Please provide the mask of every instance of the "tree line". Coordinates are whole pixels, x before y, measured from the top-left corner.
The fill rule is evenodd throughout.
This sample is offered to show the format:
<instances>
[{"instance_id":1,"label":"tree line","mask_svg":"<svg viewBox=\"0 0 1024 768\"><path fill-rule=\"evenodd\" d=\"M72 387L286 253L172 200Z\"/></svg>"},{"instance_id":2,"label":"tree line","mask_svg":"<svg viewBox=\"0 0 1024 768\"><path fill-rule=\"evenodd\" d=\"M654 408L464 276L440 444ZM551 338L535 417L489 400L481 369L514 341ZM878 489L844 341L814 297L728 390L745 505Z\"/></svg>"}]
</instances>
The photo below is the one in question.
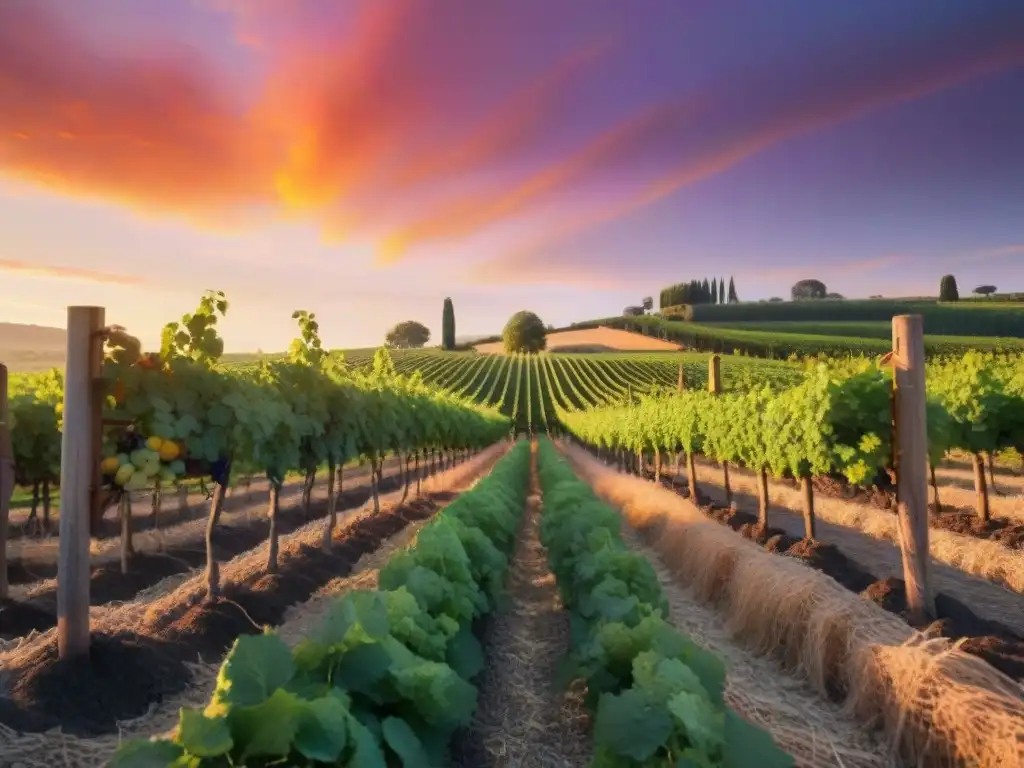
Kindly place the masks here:
<instances>
[{"instance_id":1,"label":"tree line","mask_svg":"<svg viewBox=\"0 0 1024 768\"><path fill-rule=\"evenodd\" d=\"M725 278L715 279L692 280L688 282L675 284L662 289L660 293L660 308L685 304L732 304L740 302L735 286L734 279L730 277L727 290Z\"/></svg>"}]
</instances>

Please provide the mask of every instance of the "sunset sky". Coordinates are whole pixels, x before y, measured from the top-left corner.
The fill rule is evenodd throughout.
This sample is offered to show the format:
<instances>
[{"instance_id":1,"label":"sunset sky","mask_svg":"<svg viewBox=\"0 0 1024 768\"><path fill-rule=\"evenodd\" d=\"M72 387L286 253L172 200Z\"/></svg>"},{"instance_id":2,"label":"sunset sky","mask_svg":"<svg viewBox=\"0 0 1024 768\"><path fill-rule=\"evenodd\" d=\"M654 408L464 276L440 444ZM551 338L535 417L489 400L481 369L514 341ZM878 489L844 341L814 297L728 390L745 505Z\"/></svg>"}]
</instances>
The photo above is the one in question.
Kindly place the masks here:
<instances>
[{"instance_id":1,"label":"sunset sky","mask_svg":"<svg viewBox=\"0 0 1024 768\"><path fill-rule=\"evenodd\" d=\"M941 274L953 272L964 291L983 283L1024 292L1024 0L860 0L853 2L771 0L0 0L0 320L63 326L67 304L97 304L152 346L163 323L191 309L205 288L224 289L233 305L222 329L229 350L283 349L294 334L292 309L316 311L326 343L334 347L372 346L397 320L420 319L439 337L443 298L453 297L459 334L498 333L510 313L528 307L555 325L612 314L675 281L733 275L742 300L786 296L793 281L813 276L845 296L935 295Z\"/></svg>"}]
</instances>

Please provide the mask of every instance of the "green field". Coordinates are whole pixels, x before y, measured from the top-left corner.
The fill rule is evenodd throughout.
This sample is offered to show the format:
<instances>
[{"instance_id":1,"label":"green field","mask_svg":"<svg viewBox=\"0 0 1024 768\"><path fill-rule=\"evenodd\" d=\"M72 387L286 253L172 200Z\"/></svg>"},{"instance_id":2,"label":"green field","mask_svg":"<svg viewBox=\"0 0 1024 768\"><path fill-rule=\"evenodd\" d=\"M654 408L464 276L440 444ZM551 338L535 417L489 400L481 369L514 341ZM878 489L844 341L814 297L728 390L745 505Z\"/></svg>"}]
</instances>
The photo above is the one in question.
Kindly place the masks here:
<instances>
[{"instance_id":1,"label":"green field","mask_svg":"<svg viewBox=\"0 0 1024 768\"><path fill-rule=\"evenodd\" d=\"M483 355L472 352L445 352L438 350L399 350L391 353L398 372L408 374L419 371L425 380L482 403L497 407L515 420L519 429L543 430L556 422L558 410L586 408L623 400L630 391L637 394L647 392L657 387L676 387L679 363L683 363L687 388L707 387L709 353L623 353L512 355ZM800 379L802 369L789 363L737 356L724 356L721 361L722 384L727 389L746 389L753 386L787 387ZM372 364L372 350L346 352L346 360L355 367Z\"/></svg>"},{"instance_id":2,"label":"green field","mask_svg":"<svg viewBox=\"0 0 1024 768\"><path fill-rule=\"evenodd\" d=\"M578 324L574 328L603 326L635 330L679 343L694 350L745 354L772 359L815 356L842 357L853 355L878 356L891 349L891 319L851 321L831 320L751 320L716 323L670 320L651 315L638 317L615 317ZM946 335L928 333L929 321L925 318L925 349L928 356L960 355L972 350L991 352L1024 352L1024 329L1018 337ZM967 314L985 315L989 310L968 310Z\"/></svg>"},{"instance_id":3,"label":"green field","mask_svg":"<svg viewBox=\"0 0 1024 768\"><path fill-rule=\"evenodd\" d=\"M1024 303L971 301L948 303L919 299L879 299L875 300L829 300L763 303L743 303L728 305L692 305L692 320L698 324L721 323L743 323L796 322L819 324L841 322L890 322L893 316L904 314L919 314L923 316L926 334L939 336L1024 337Z\"/></svg>"}]
</instances>

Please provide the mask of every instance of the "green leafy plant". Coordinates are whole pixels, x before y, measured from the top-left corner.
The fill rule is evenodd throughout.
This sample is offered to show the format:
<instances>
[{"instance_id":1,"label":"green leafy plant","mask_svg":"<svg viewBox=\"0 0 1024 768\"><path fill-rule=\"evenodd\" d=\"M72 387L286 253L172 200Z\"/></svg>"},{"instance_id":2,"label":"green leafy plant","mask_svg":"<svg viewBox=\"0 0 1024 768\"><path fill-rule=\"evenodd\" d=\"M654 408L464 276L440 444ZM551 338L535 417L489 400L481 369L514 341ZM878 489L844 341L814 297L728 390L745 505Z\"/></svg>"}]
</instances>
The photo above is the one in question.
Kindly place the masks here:
<instances>
[{"instance_id":1,"label":"green leafy plant","mask_svg":"<svg viewBox=\"0 0 1024 768\"><path fill-rule=\"evenodd\" d=\"M683 636L667 623L668 606L649 560L626 549L619 535L621 521L616 513L600 501L557 455L552 443L543 439L539 445L538 466L544 503L540 534L564 601L571 613L573 651L564 668L566 677L586 679L588 704L595 712L593 766L603 768L674 765L741 768L786 768L794 764L792 757L779 750L768 733L746 722L724 704L725 668L721 660Z\"/></svg>"},{"instance_id":2,"label":"green leafy plant","mask_svg":"<svg viewBox=\"0 0 1024 768\"><path fill-rule=\"evenodd\" d=\"M114 768L186 767L244 765L254 768L275 765L306 766L329 764L366 768L428 768L444 764L451 734L469 722L476 707L476 688L470 681L482 670L482 651L471 631L470 621L494 607L525 500L529 467L529 447L520 443L472 490L459 497L419 533L415 547L394 557L380 573L379 589L352 592L334 602L318 628L292 650L272 632L239 638L220 669L216 688L205 709L181 709L178 727L169 738L123 743L110 765Z\"/></svg>"}]
</instances>

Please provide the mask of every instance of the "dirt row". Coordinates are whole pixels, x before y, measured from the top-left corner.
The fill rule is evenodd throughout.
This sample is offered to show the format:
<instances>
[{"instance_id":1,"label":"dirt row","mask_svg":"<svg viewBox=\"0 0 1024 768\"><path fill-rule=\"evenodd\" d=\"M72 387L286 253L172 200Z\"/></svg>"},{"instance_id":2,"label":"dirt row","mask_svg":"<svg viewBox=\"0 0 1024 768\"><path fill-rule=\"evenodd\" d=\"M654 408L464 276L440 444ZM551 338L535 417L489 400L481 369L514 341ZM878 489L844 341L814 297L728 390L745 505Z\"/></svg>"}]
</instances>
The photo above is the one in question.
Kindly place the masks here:
<instances>
[{"instance_id":1,"label":"dirt row","mask_svg":"<svg viewBox=\"0 0 1024 768\"><path fill-rule=\"evenodd\" d=\"M321 525L307 525L281 541L277 574L265 575L263 546L225 565L222 570L223 598L205 603L202 578L194 577L159 599L113 611L93 623L93 649L89 659L64 662L57 659L55 634L49 633L2 655L4 677L0 700L0 723L22 732L40 732L60 725L66 733L89 736L117 731L118 721L141 716L155 702L185 689L190 683L189 661L220 658L239 634L259 632L263 626L280 624L288 607L304 601L332 580L350 573L356 562L413 521L428 517L455 495L450 489L490 468L503 451L500 447L484 453L435 480L439 490L426 492L424 498L374 514L353 515L338 525L329 553L320 547Z\"/></svg>"},{"instance_id":2,"label":"dirt row","mask_svg":"<svg viewBox=\"0 0 1024 768\"><path fill-rule=\"evenodd\" d=\"M123 573L118 562L99 563L93 566L90 581L90 605L101 606L112 602L131 600L140 592L173 575L187 573L206 564L204 528L196 527L189 537L178 541L159 552L137 552L129 559L129 573ZM31 570L20 562L9 566L9 577L14 584L31 579L47 578L46 583L31 591L26 599L0 601L0 639L8 640L25 635L32 631L44 631L56 625L57 590L55 565ZM214 533L215 556L220 563L258 546L268 538L270 521L264 514L255 519L236 520L231 524L218 526ZM278 529L281 534L287 534L327 515L327 499L321 499L312 504L309 513L298 506L281 509L278 514ZM369 486L348 489L337 496L338 511L344 512L357 508L369 500L371 493ZM402 487L401 477L385 477L379 487L383 493Z\"/></svg>"},{"instance_id":3,"label":"dirt row","mask_svg":"<svg viewBox=\"0 0 1024 768\"><path fill-rule=\"evenodd\" d=\"M908 614L901 556L895 546L842 527L816 520L818 540L803 539L803 519L793 510L772 506L769 511L769 529L759 528L756 512L758 501L747 494L733 491L733 507L724 506L725 489L708 481L709 472L704 471L698 486L702 495L698 505L705 514L775 553L796 559L826 574L843 586L906 620ZM1013 679L1024 680L1024 634L1018 626L1024 621L1024 598L994 585L932 562L940 589L936 594L936 620L930 626L917 628L929 635L963 642L962 650L980 657ZM854 539L874 551L888 550L886 561L880 568L877 561L864 563L849 555L848 543ZM689 497L685 477L662 477L662 485L685 498ZM941 589L950 581L958 581L959 588L952 592ZM987 616L979 615L974 608L988 609Z\"/></svg>"},{"instance_id":4,"label":"dirt row","mask_svg":"<svg viewBox=\"0 0 1024 768\"><path fill-rule=\"evenodd\" d=\"M464 768L488 768L513 765L525 768L582 768L590 763L593 739L591 718L581 702L586 687L579 683L566 690L553 685L571 645L570 619L564 608L538 534L543 505L535 486L527 505L508 576L506 605L481 628L487 666L479 679L478 709L472 725L453 744L455 764ZM801 678L782 671L775 663L748 650L730 636L723 618L674 581L657 557L627 534L627 545L652 561L670 605L670 620L680 632L724 658L728 667L726 698L732 708L770 731L781 747L793 755L800 768L895 768L900 764L888 748L835 705L819 697Z\"/></svg>"},{"instance_id":5,"label":"dirt row","mask_svg":"<svg viewBox=\"0 0 1024 768\"><path fill-rule=\"evenodd\" d=\"M940 528L930 527L929 551L934 565L935 580L939 588L970 604L982 615L992 619L1009 621L1018 632L1024 632L1024 615L1021 611L1020 595L1024 595L1024 551L1007 547L996 541L967 536ZM896 514L869 505L816 492L815 513L819 538L841 545L845 551L881 576L898 575L902 572ZM786 528L791 535L801 535L802 527L796 528L797 510L803 510L802 492L790 482L769 479L769 491L773 524ZM757 477L748 470L731 465L730 480L734 501L741 509L754 512L757 508ZM715 494L714 501L726 504L722 469L701 460L697 465L699 487ZM1019 624L1003 618L1008 614L1019 616ZM672 471L662 473L672 478Z\"/></svg>"},{"instance_id":6,"label":"dirt row","mask_svg":"<svg viewBox=\"0 0 1024 768\"><path fill-rule=\"evenodd\" d=\"M564 608L539 535L540 519L540 499L534 466L531 472L531 488L506 579L506 597L503 608L480 624L476 632L484 648L486 667L475 682L479 690L478 705L472 725L456 736L452 746L453 765L463 768L477 768L512 765L522 768L585 768L591 761L590 719L579 689L564 692L552 684L571 648L569 615Z\"/></svg>"},{"instance_id":7,"label":"dirt row","mask_svg":"<svg viewBox=\"0 0 1024 768\"><path fill-rule=\"evenodd\" d=\"M165 698L142 717L119 724L118 732L94 737L78 737L59 731L44 733L17 733L0 724L0 768L52 768L55 764L68 768L93 768L107 763L123 739L144 738L169 732L177 725L180 707L200 708L205 705L216 684L217 674L223 657L204 663L187 663L191 681L185 689ZM337 597L353 590L376 588L378 571L394 554L415 542L416 533L432 518L428 516L414 521L384 542L378 549L361 557L349 574L336 576L304 602L295 604L286 610L284 621L274 629L293 648L322 622L324 615ZM396 498L383 498L382 502L385 506L393 504Z\"/></svg>"},{"instance_id":8,"label":"dirt row","mask_svg":"<svg viewBox=\"0 0 1024 768\"><path fill-rule=\"evenodd\" d=\"M155 530L164 529L193 520L203 519L206 515L206 495L193 487L186 498L188 508L180 511L177 490L164 489L159 514L152 515L152 491L131 492L133 518L138 529L147 528ZM10 510L8 541L44 538L56 540L59 534L59 506L55 505L51 509L49 530L44 532L42 517L31 523L30 510L23 507ZM254 495L259 501L268 498L269 485L265 478L254 478L248 486L238 481L228 488L225 496L224 513L230 512L252 502ZM117 504L107 507L94 539L100 540L120 537L120 521L118 517ZM357 466L344 469L344 481L362 482L369 477L369 466ZM285 482L280 493L281 500L296 495L301 491L304 481L297 479ZM400 465L399 457L390 457L383 462L383 471L390 472ZM314 487L323 488L327 484L321 478Z\"/></svg>"},{"instance_id":9,"label":"dirt row","mask_svg":"<svg viewBox=\"0 0 1024 768\"><path fill-rule=\"evenodd\" d=\"M934 505L935 493L929 489L931 508L929 523L932 528L997 542L1009 548L1018 550L1024 548L1024 523L1018 517L1024 513L1024 497L999 498L990 491L990 510L995 514L988 520L982 520L975 509L976 493L960 488L946 488L939 486L939 508ZM852 486L842 477L818 477L813 480L815 494L873 506L895 514L897 509L894 490L866 489ZM798 483L790 478L776 481L796 488ZM1010 516L999 516L1000 511Z\"/></svg>"}]
</instances>

